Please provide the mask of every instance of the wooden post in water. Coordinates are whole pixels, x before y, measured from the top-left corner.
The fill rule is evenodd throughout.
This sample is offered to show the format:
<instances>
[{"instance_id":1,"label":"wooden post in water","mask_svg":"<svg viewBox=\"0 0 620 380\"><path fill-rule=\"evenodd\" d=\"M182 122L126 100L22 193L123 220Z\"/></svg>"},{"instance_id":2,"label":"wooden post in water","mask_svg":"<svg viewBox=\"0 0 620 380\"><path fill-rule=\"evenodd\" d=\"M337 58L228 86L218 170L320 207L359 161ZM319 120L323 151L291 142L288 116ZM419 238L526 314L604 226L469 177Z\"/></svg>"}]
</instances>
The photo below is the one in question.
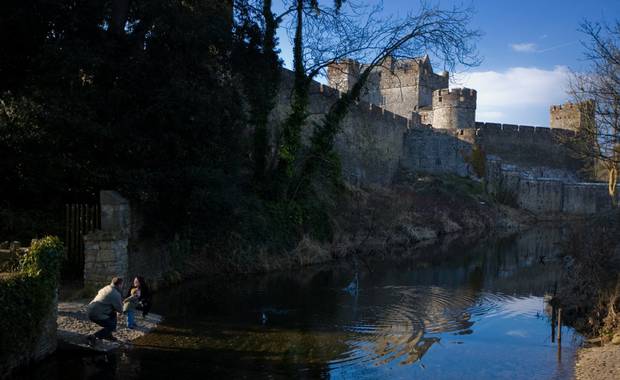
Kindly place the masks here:
<instances>
[{"instance_id":1,"label":"wooden post in water","mask_svg":"<svg viewBox=\"0 0 620 380\"><path fill-rule=\"evenodd\" d=\"M557 313L557 309L555 305L556 304L552 304L551 326L551 342L553 343L555 342L556 328L556 323L557 317L556 319Z\"/></svg>"},{"instance_id":2,"label":"wooden post in water","mask_svg":"<svg viewBox=\"0 0 620 380\"><path fill-rule=\"evenodd\" d=\"M562 308L558 308L557 323L557 340L559 346L561 343L561 335L562 317Z\"/></svg>"}]
</instances>

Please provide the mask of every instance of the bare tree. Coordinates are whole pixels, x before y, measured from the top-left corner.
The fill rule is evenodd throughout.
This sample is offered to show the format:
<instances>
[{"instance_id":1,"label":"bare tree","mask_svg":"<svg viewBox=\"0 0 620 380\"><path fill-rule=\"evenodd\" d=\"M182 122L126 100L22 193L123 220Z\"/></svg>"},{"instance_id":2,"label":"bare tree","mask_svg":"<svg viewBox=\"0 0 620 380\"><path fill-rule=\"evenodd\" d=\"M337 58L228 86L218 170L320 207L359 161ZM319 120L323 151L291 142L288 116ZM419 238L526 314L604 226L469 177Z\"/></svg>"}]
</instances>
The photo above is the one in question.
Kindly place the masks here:
<instances>
[{"instance_id":1,"label":"bare tree","mask_svg":"<svg viewBox=\"0 0 620 380\"><path fill-rule=\"evenodd\" d=\"M583 43L585 50L585 56L590 65L586 72L572 74L569 93L579 105L583 114L594 113L594 118L584 118L582 127L576 136L571 142L571 146L582 158L594 160L607 171L609 194L614 205L616 200L617 179L620 160L620 22L616 21L613 25L607 25L586 21L581 26L580 30L588 38Z\"/></svg>"},{"instance_id":2,"label":"bare tree","mask_svg":"<svg viewBox=\"0 0 620 380\"><path fill-rule=\"evenodd\" d=\"M301 94L305 94L305 103L293 103L292 120L297 134L293 136L295 144L299 146L298 123L306 122L307 92L310 81L323 74L327 67L348 57L366 63L355 84L333 104L321 122L315 124L310 147L304 154L295 156L297 166L288 190L288 196L295 199L299 189L309 189L312 178L322 164L330 161L335 137L340 130L340 126L350 107L360 96L373 70L386 62L388 58L413 58L429 54L444 62L445 67L453 68L457 63L470 66L480 63L474 46L480 32L469 27L473 9L456 7L447 9L425 2L401 17L382 16L381 6L364 6L354 1L349 1L338 6L321 8L311 7L304 13L303 9L298 8L292 39L295 50L295 66L296 84L305 85L295 89Z\"/></svg>"}]
</instances>

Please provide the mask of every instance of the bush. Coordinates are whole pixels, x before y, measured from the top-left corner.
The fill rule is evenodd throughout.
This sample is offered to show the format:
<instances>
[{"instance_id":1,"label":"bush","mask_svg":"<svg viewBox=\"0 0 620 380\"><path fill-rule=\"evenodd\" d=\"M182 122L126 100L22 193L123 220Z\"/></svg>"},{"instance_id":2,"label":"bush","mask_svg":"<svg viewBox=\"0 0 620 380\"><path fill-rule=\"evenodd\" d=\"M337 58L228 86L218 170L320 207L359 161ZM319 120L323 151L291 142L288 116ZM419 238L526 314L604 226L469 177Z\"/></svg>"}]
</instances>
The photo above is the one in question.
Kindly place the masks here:
<instances>
[{"instance_id":1,"label":"bush","mask_svg":"<svg viewBox=\"0 0 620 380\"><path fill-rule=\"evenodd\" d=\"M58 283L61 262L63 255L63 245L57 237L47 237L33 243L31 247L20 262L20 271L15 273L5 273L0 276L0 336L0 362L4 363L7 356L13 354L23 354L28 352L41 332L42 322L49 312L54 299Z\"/></svg>"}]
</instances>

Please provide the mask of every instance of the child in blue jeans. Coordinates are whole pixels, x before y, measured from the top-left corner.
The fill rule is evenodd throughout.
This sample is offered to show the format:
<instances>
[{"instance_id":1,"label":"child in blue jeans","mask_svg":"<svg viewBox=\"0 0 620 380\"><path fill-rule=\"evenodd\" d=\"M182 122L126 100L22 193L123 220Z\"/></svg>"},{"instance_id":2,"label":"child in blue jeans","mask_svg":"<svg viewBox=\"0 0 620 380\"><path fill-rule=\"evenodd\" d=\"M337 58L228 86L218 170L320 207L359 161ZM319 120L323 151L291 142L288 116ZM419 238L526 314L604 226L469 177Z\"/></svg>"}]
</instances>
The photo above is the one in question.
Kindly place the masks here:
<instances>
[{"instance_id":1,"label":"child in blue jeans","mask_svg":"<svg viewBox=\"0 0 620 380\"><path fill-rule=\"evenodd\" d=\"M136 327L135 318L135 310L139 304L140 292L138 288L132 288L130 297L129 297L124 300L123 308L123 312L127 315L127 327L132 329Z\"/></svg>"}]
</instances>

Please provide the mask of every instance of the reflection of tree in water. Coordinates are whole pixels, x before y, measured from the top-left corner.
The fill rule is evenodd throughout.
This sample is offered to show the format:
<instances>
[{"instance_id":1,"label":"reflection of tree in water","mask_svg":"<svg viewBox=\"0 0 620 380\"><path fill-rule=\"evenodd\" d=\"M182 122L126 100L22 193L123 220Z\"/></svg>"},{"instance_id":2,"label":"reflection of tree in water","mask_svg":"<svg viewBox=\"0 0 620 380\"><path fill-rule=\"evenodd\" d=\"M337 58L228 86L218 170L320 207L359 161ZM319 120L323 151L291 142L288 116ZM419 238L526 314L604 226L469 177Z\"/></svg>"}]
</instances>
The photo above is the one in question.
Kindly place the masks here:
<instances>
[{"instance_id":1,"label":"reflection of tree in water","mask_svg":"<svg viewBox=\"0 0 620 380\"><path fill-rule=\"evenodd\" d=\"M384 365L396 359L403 358L400 364L405 365L413 364L421 358L434 343L439 341L439 338L433 337L424 338L424 333L420 329L415 336L407 336L406 334L398 335L385 335L376 340L374 346L374 353L378 359L374 364L378 366Z\"/></svg>"},{"instance_id":2,"label":"reflection of tree in water","mask_svg":"<svg viewBox=\"0 0 620 380\"><path fill-rule=\"evenodd\" d=\"M452 331L459 332L471 332L470 314L467 312L476 302L475 292L467 288L448 290L443 288L422 286L423 287L390 287L369 295L370 303L375 305L381 298L384 304L380 307L372 308L369 313L374 315L361 316L362 324L364 319L369 319L374 327L370 333L360 334L353 343L365 354L358 355L357 359L363 361L371 361L375 366L380 366L393 362L403 365L409 365L415 363L423 357L433 344L439 341L438 337L428 335Z\"/></svg>"}]
</instances>

